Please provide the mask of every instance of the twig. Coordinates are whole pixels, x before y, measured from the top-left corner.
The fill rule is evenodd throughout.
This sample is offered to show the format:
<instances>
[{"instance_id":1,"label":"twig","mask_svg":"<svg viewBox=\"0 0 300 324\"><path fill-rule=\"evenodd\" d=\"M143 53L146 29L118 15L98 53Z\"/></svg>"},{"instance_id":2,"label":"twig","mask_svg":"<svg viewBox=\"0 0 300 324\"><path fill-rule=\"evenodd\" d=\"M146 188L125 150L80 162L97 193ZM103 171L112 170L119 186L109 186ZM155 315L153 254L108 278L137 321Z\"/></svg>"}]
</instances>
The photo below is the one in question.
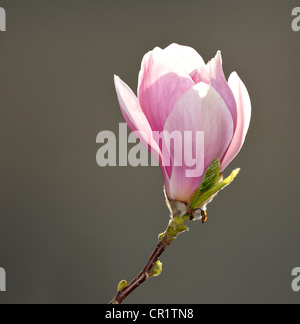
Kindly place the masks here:
<instances>
[{"instance_id":1,"label":"twig","mask_svg":"<svg viewBox=\"0 0 300 324\"><path fill-rule=\"evenodd\" d=\"M146 280L153 275L153 269L155 266L158 259L168 246L172 243L179 233L186 231L189 228L183 224L190 216L190 214L187 214L182 217L176 217L171 220L166 231L162 235L155 249L149 258L145 266L135 279L134 279L124 288L118 291L116 295L110 303L111 304L121 304L124 299L131 293L141 284Z\"/></svg>"}]
</instances>

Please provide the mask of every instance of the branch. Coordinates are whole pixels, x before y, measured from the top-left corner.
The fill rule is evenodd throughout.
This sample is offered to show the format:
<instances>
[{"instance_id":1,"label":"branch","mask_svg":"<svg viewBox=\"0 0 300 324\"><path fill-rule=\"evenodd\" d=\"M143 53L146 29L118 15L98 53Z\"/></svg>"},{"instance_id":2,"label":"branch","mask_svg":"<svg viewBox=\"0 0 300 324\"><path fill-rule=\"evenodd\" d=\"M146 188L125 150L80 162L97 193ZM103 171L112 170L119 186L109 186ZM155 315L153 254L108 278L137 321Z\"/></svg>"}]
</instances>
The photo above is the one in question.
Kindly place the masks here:
<instances>
[{"instance_id":1,"label":"branch","mask_svg":"<svg viewBox=\"0 0 300 324\"><path fill-rule=\"evenodd\" d=\"M136 278L131 281L126 287L118 291L116 295L110 303L111 304L121 304L124 299L131 293L141 284L150 277L153 276L153 270L160 256L171 243L172 243L179 233L186 231L189 228L183 223L190 218L191 214L187 214L182 217L178 217L172 218L165 232L159 236L159 241L156 247L147 262L143 269Z\"/></svg>"}]
</instances>

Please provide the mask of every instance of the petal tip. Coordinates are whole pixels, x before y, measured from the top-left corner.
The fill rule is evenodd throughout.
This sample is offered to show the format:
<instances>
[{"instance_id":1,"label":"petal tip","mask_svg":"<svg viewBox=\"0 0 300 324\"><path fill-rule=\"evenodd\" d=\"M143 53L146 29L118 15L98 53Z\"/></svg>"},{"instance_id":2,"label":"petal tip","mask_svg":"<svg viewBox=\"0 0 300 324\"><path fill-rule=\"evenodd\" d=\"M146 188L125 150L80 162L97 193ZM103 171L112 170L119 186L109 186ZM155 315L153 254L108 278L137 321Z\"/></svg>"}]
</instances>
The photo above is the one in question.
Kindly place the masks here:
<instances>
[{"instance_id":1,"label":"petal tip","mask_svg":"<svg viewBox=\"0 0 300 324\"><path fill-rule=\"evenodd\" d=\"M230 75L228 79L228 81L229 83L229 80L235 78L239 77L237 72L235 71L233 71Z\"/></svg>"},{"instance_id":2,"label":"petal tip","mask_svg":"<svg viewBox=\"0 0 300 324\"><path fill-rule=\"evenodd\" d=\"M119 82L120 82L120 77L114 74L114 82L115 84Z\"/></svg>"},{"instance_id":3,"label":"petal tip","mask_svg":"<svg viewBox=\"0 0 300 324\"><path fill-rule=\"evenodd\" d=\"M216 54L215 59L221 63L221 65L223 60L222 59L222 51L220 50L218 50Z\"/></svg>"}]
</instances>

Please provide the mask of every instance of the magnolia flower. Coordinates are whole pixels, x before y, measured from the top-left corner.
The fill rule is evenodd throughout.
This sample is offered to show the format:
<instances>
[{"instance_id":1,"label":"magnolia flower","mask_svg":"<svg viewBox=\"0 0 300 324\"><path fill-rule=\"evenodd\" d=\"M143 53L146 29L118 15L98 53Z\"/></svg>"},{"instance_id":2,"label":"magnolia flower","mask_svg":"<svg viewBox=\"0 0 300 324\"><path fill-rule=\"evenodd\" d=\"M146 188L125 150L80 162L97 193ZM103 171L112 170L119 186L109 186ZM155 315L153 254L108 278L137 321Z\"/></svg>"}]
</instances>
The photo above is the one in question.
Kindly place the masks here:
<instances>
[{"instance_id":1,"label":"magnolia flower","mask_svg":"<svg viewBox=\"0 0 300 324\"><path fill-rule=\"evenodd\" d=\"M186 221L201 219L203 223L207 220L206 206L220 190L229 184L237 174L239 169L234 170L225 180L221 174L239 152L244 142L249 127L251 115L251 102L246 88L235 71L231 74L227 82L223 73L221 53L217 51L216 55L207 65L195 50L189 47L173 44L163 50L156 48L145 55L143 59L139 76L137 97L132 91L119 77L115 76L115 85L120 106L124 117L130 129L152 153L159 163L164 177L165 185L166 201L171 213L168 228L158 236L158 243L143 269L129 284L123 279L118 286L118 292L110 304L119 304L137 287L148 278L159 275L162 270L162 265L158 258L180 233L187 231ZM173 145L169 142L172 134Z\"/></svg>"},{"instance_id":2,"label":"magnolia flower","mask_svg":"<svg viewBox=\"0 0 300 324\"><path fill-rule=\"evenodd\" d=\"M173 44L164 49L156 48L145 55L143 59L139 75L137 97L133 92L119 77L115 76L115 85L120 106L124 117L131 131L140 133L141 140L160 162L160 166L164 176L166 196L170 199L187 203L201 182L205 171L217 157L220 161L220 172L224 170L239 152L244 142L251 118L251 102L246 88L236 72L232 73L227 81L224 75L222 64L221 51L217 52L216 56L207 64L197 52L190 47ZM187 177L186 171L192 167L184 164L180 166L176 165L172 151L168 150L171 160L171 164L167 165L162 162L166 159L166 150L163 150L164 142L160 142L153 136L154 132L163 132L163 131L183 133L190 130L195 136L195 131L202 131L204 135L203 152L203 173L195 177ZM192 152L197 152L196 141L191 138L190 142L182 143Z\"/></svg>"}]
</instances>

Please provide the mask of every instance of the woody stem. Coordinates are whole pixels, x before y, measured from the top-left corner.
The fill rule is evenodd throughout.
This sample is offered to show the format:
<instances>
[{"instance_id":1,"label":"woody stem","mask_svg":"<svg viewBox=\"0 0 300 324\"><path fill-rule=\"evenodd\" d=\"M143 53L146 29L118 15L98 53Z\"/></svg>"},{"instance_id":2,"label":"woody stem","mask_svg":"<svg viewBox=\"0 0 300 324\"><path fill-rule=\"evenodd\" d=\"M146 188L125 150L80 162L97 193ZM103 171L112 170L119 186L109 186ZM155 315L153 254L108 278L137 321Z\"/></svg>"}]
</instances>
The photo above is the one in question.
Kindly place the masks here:
<instances>
[{"instance_id":1,"label":"woody stem","mask_svg":"<svg viewBox=\"0 0 300 324\"><path fill-rule=\"evenodd\" d=\"M141 284L146 280L148 279L149 275L148 273L151 271L159 257L164 252L166 248L171 242L167 240L167 238L164 234L164 236L158 243L155 249L149 258L146 264L143 269L138 275L135 279L134 279L122 290L118 292L114 298L110 303L111 304L121 304L124 299L131 293Z\"/></svg>"},{"instance_id":2,"label":"woody stem","mask_svg":"<svg viewBox=\"0 0 300 324\"><path fill-rule=\"evenodd\" d=\"M131 293L141 284L151 276L151 273L158 259L168 246L172 243L179 233L183 232L188 229L183 223L191 216L187 214L182 217L178 217L171 219L171 220L165 232L164 232L152 254L150 256L146 264L143 269L126 287L119 291L117 293L110 303L111 304L121 304L124 299Z\"/></svg>"}]
</instances>

